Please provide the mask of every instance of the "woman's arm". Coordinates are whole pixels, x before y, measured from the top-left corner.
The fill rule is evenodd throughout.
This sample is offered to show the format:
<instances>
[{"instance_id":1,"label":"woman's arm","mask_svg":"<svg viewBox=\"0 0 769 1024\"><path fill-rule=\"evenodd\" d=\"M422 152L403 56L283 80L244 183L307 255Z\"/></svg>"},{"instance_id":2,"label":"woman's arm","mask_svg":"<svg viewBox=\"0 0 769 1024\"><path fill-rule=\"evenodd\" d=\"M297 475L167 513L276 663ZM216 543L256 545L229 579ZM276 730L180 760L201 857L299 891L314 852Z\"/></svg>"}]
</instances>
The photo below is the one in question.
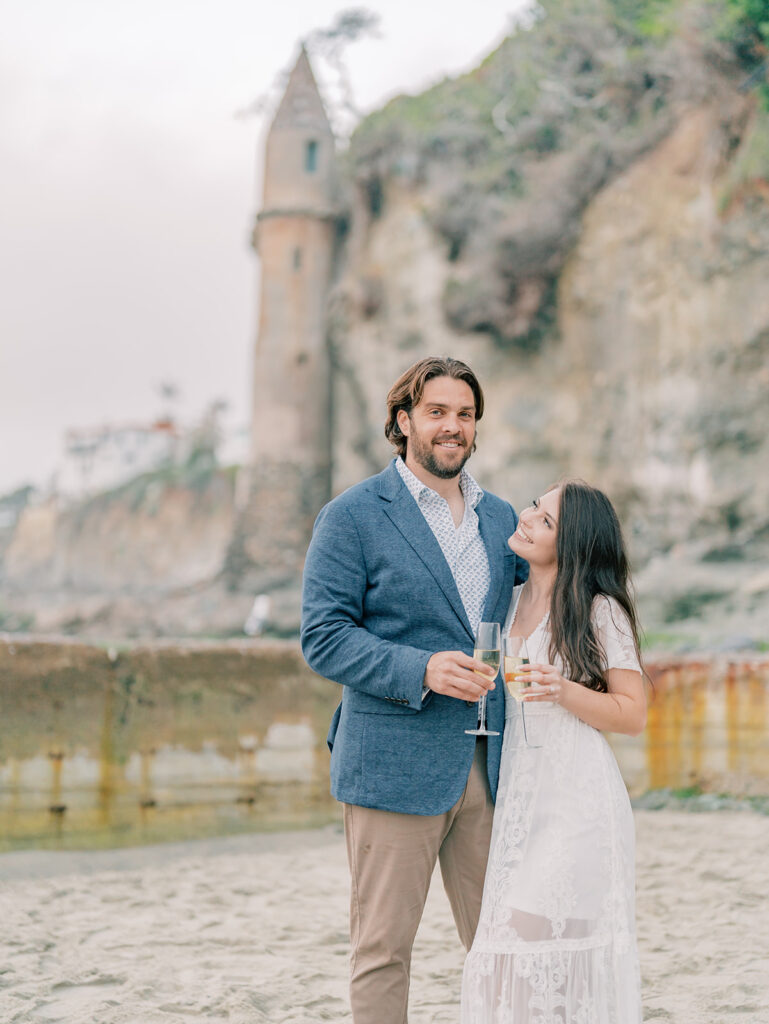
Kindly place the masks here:
<instances>
[{"instance_id":1,"label":"woman's arm","mask_svg":"<svg viewBox=\"0 0 769 1024\"><path fill-rule=\"evenodd\" d=\"M608 693L600 693L572 680L565 679L553 665L531 664L520 668L517 673L527 672L533 682L545 687L545 692L526 693L523 699L527 702L547 701L558 703L589 725L601 731L638 735L644 728L646 721L646 698L641 673L635 670L615 668L606 671L605 676L608 687Z\"/></svg>"}]
</instances>

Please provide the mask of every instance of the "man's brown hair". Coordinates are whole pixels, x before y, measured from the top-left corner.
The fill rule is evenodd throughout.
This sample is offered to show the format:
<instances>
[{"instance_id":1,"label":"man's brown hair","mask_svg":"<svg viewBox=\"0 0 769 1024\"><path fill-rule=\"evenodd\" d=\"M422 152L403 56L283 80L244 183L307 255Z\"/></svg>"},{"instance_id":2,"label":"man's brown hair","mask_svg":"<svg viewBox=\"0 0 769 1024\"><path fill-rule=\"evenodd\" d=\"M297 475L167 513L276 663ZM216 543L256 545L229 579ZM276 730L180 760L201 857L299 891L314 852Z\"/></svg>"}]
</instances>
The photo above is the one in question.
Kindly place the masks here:
<instances>
[{"instance_id":1,"label":"man's brown hair","mask_svg":"<svg viewBox=\"0 0 769 1024\"><path fill-rule=\"evenodd\" d=\"M405 458L407 447L407 437L403 435L397 422L398 411L405 410L410 416L411 411L421 400L426 383L431 379L444 376L463 381L471 388L475 401L475 418L477 422L482 418L484 407L483 393L479 381L468 365L458 360L448 357L428 357L417 362L401 375L389 391L387 398L388 414L384 429L385 435L400 456Z\"/></svg>"}]
</instances>

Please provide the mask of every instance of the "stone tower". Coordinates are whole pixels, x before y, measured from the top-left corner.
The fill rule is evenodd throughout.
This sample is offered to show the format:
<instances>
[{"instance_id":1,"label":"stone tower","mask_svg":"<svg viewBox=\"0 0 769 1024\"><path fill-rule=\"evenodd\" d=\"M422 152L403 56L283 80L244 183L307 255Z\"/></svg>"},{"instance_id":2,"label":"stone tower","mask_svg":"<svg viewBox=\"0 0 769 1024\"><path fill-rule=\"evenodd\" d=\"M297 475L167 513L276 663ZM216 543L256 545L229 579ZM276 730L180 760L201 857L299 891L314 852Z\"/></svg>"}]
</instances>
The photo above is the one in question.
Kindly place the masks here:
<instances>
[{"instance_id":1,"label":"stone tower","mask_svg":"<svg viewBox=\"0 0 769 1024\"><path fill-rule=\"evenodd\" d=\"M246 516L244 544L250 564L260 570L258 583L268 589L298 575L315 516L330 496L331 442L330 411L330 367L326 331L326 311L336 238L334 138L306 52L302 47L266 139L263 203L253 235L261 266L259 320L254 363L250 496Z\"/></svg>"}]
</instances>

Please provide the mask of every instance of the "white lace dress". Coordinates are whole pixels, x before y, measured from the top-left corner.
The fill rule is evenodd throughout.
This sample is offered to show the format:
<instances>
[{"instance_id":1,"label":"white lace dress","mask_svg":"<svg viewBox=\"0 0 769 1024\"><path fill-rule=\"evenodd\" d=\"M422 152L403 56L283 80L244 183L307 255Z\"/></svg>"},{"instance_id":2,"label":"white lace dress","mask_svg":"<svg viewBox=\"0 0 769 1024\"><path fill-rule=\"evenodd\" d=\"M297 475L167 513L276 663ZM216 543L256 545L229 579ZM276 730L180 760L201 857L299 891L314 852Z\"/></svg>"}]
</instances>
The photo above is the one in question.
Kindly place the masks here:
<instances>
[{"instance_id":1,"label":"white lace dress","mask_svg":"<svg viewBox=\"0 0 769 1024\"><path fill-rule=\"evenodd\" d=\"M506 718L499 787L479 926L464 968L461 1005L461 1024L640 1024L642 1018L639 969L635 935L634 825L628 795L613 754L604 735L558 705L541 702L526 704L528 739L540 749L525 747L519 705L506 693ZM592 623L606 655L606 667L640 670L626 617L619 605L605 597L595 598ZM548 663L549 628L545 618L527 641L530 662ZM515 589L503 636L510 631L521 587Z\"/></svg>"}]
</instances>

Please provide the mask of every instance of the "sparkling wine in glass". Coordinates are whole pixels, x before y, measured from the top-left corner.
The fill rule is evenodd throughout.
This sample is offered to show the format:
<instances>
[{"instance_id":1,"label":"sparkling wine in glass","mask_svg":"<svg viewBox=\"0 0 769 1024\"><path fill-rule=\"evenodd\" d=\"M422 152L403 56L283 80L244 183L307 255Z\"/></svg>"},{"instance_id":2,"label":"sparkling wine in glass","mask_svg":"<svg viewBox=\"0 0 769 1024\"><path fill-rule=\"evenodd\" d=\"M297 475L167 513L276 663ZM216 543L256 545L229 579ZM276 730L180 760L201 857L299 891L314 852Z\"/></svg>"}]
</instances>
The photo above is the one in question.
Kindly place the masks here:
<instances>
[{"instance_id":1,"label":"sparkling wine in glass","mask_svg":"<svg viewBox=\"0 0 769 1024\"><path fill-rule=\"evenodd\" d=\"M479 624L475 640L474 659L488 666L495 678L499 670L501 658L500 627L499 623L487 623L483 622ZM487 730L486 719L486 695L485 691L479 702L479 723L477 728L472 730L465 730L466 734L478 736L499 736L499 732ZM491 673L484 673L487 677Z\"/></svg>"},{"instance_id":2,"label":"sparkling wine in glass","mask_svg":"<svg viewBox=\"0 0 769 1024\"><path fill-rule=\"evenodd\" d=\"M524 738L526 746L533 749L538 748L538 744L530 743L528 739L524 703L523 699L526 691L532 689L533 685L527 673L520 673L520 668L530 663L525 637L506 637L504 643L504 679L509 692L520 705Z\"/></svg>"}]
</instances>

